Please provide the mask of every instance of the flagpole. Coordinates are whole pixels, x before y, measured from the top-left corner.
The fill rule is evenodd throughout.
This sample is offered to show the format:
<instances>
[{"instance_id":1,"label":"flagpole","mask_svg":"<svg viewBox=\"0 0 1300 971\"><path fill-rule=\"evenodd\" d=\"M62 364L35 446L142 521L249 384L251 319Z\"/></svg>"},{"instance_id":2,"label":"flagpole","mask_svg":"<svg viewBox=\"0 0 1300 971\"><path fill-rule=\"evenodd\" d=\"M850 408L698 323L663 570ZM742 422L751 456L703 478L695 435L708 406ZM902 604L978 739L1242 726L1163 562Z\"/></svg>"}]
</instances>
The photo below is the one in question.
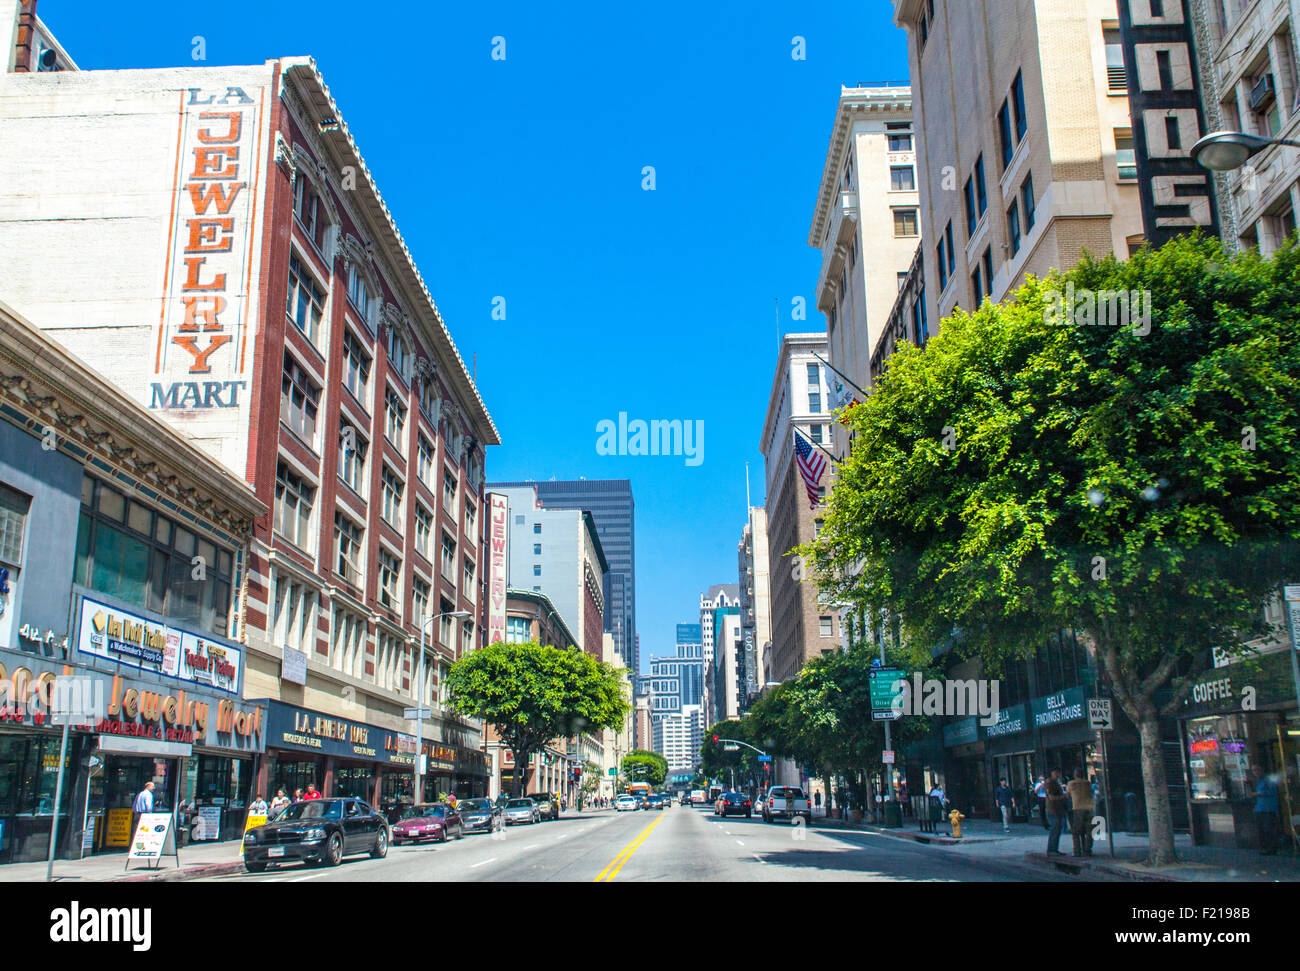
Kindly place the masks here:
<instances>
[{"instance_id":1,"label":"flagpole","mask_svg":"<svg viewBox=\"0 0 1300 971\"><path fill-rule=\"evenodd\" d=\"M854 382L846 375L837 369L815 352L811 352L815 357L833 371L840 376L862 394L864 398L868 396L868 393Z\"/></svg>"},{"instance_id":2,"label":"flagpole","mask_svg":"<svg viewBox=\"0 0 1300 971\"><path fill-rule=\"evenodd\" d=\"M834 462L838 464L840 460L820 445L820 444L813 441L809 437L801 435L796 427L795 434L812 446L820 450L830 458Z\"/></svg>"}]
</instances>

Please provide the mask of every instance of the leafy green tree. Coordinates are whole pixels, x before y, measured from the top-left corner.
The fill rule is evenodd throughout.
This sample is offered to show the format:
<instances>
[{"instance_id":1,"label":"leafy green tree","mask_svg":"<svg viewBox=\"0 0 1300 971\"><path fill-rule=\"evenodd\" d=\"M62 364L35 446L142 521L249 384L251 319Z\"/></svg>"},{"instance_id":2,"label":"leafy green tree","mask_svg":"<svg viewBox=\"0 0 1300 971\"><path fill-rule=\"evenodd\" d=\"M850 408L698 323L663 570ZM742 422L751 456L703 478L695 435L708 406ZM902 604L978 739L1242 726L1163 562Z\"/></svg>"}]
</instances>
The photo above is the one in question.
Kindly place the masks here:
<instances>
[{"instance_id":1,"label":"leafy green tree","mask_svg":"<svg viewBox=\"0 0 1300 971\"><path fill-rule=\"evenodd\" d=\"M620 676L612 666L576 649L563 649L531 642L515 645L498 642L466 655L450 667L447 679L450 699L457 713L484 720L493 726L504 743L513 751L517 769L513 783L514 796L522 796L532 756L553 739L622 727L629 710L620 686Z\"/></svg>"},{"instance_id":2,"label":"leafy green tree","mask_svg":"<svg viewBox=\"0 0 1300 971\"><path fill-rule=\"evenodd\" d=\"M627 781L646 781L653 787L662 786L667 776L669 768L666 759L657 752L636 749L629 752L622 760L622 771Z\"/></svg>"},{"instance_id":3,"label":"leafy green tree","mask_svg":"<svg viewBox=\"0 0 1300 971\"><path fill-rule=\"evenodd\" d=\"M825 597L900 617L907 643L937 645L955 634L961 656L979 656L994 674L1012 657L1031 658L1049 631L1071 628L1087 635L1119 705L1139 730L1152 864L1175 860L1158 718L1177 711L1213 646L1234 650L1261 634L1263 601L1300 566L1300 253L1290 243L1266 260L1253 253L1228 257L1216 240L1190 237L1124 261L1086 258L1071 272L1030 280L1006 303L952 316L924 349L902 346L871 396L848 415L856 438L850 458L839 467L820 538L804 548ZM1152 317L1122 326L1088 326L1080 302L1070 323L1061 298L1103 291L1151 294Z\"/></svg>"}]
</instances>

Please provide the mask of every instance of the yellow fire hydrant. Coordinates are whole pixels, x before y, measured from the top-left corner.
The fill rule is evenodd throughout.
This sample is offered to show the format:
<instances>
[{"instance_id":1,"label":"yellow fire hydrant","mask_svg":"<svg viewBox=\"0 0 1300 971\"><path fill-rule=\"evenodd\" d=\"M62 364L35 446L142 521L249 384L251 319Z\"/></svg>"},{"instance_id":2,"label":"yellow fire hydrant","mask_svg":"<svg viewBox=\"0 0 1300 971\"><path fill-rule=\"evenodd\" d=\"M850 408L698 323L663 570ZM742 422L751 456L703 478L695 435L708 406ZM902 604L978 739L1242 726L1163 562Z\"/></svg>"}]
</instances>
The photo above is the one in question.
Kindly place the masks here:
<instances>
[{"instance_id":1,"label":"yellow fire hydrant","mask_svg":"<svg viewBox=\"0 0 1300 971\"><path fill-rule=\"evenodd\" d=\"M953 838L959 839L962 837L960 821L966 818L960 811L954 808L949 814Z\"/></svg>"}]
</instances>

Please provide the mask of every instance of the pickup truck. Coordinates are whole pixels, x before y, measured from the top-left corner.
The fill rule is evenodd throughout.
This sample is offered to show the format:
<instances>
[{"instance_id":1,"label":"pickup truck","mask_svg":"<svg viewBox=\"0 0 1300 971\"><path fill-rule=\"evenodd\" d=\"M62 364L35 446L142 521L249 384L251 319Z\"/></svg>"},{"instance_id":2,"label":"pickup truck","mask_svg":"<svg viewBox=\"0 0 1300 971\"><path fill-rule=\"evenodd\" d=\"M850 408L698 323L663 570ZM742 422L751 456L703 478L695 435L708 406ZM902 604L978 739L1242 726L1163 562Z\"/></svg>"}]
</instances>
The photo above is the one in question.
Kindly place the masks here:
<instances>
[{"instance_id":1,"label":"pickup truck","mask_svg":"<svg viewBox=\"0 0 1300 971\"><path fill-rule=\"evenodd\" d=\"M772 786L761 799L760 806L763 821L769 823L778 818L785 819L803 818L805 826L812 826L812 814L807 796L800 787L788 786Z\"/></svg>"}]
</instances>

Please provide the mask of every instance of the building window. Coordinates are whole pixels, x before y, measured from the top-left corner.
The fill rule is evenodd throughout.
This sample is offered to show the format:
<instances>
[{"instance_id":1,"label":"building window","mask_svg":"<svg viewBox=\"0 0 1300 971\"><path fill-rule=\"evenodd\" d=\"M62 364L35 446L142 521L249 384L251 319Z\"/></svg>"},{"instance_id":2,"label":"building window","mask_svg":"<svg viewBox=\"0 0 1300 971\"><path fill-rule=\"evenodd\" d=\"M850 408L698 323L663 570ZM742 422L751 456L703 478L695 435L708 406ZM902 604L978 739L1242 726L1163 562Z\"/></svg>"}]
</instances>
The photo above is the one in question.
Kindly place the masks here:
<instances>
[{"instance_id":1,"label":"building window","mask_svg":"<svg viewBox=\"0 0 1300 971\"><path fill-rule=\"evenodd\" d=\"M365 460L368 448L367 443L359 437L357 430L347 422L341 422L341 430L338 460L338 470L339 478L358 495L364 495L365 483Z\"/></svg>"},{"instance_id":2,"label":"building window","mask_svg":"<svg viewBox=\"0 0 1300 971\"><path fill-rule=\"evenodd\" d=\"M433 472L434 468L434 448L432 443L421 433L418 437L417 472L418 477L430 490L434 488Z\"/></svg>"},{"instance_id":3,"label":"building window","mask_svg":"<svg viewBox=\"0 0 1300 971\"><path fill-rule=\"evenodd\" d=\"M949 221L945 230L945 238L947 250L947 270L949 277L955 273L955 249L953 239L952 223Z\"/></svg>"},{"instance_id":4,"label":"building window","mask_svg":"<svg viewBox=\"0 0 1300 971\"><path fill-rule=\"evenodd\" d=\"M432 591L430 585L424 582L417 577L412 577L412 600L414 613L413 620L422 628L429 615Z\"/></svg>"},{"instance_id":5,"label":"building window","mask_svg":"<svg viewBox=\"0 0 1300 971\"><path fill-rule=\"evenodd\" d=\"M895 209L894 214L894 234L896 238L904 238L915 237L919 235L919 223L917 211L913 209Z\"/></svg>"},{"instance_id":6,"label":"building window","mask_svg":"<svg viewBox=\"0 0 1300 971\"><path fill-rule=\"evenodd\" d=\"M380 604L391 609L397 609L400 599L399 593L401 564L399 560L388 551L381 548L378 554L378 597Z\"/></svg>"},{"instance_id":7,"label":"building window","mask_svg":"<svg viewBox=\"0 0 1300 971\"><path fill-rule=\"evenodd\" d=\"M347 582L358 587L363 586L364 580L361 568L364 545L364 529L353 522L340 512L335 512L336 573Z\"/></svg>"},{"instance_id":8,"label":"building window","mask_svg":"<svg viewBox=\"0 0 1300 971\"><path fill-rule=\"evenodd\" d=\"M472 538L476 536L476 509L475 504L467 500L465 507L465 531L467 536Z\"/></svg>"},{"instance_id":9,"label":"building window","mask_svg":"<svg viewBox=\"0 0 1300 971\"><path fill-rule=\"evenodd\" d=\"M456 550L456 542L445 531L442 535L441 558L441 571L443 577L454 584L456 580L455 568Z\"/></svg>"},{"instance_id":10,"label":"building window","mask_svg":"<svg viewBox=\"0 0 1300 971\"><path fill-rule=\"evenodd\" d=\"M915 185L914 166L891 166L891 191L915 191Z\"/></svg>"},{"instance_id":11,"label":"building window","mask_svg":"<svg viewBox=\"0 0 1300 971\"><path fill-rule=\"evenodd\" d=\"M318 592L283 576L277 576L274 584L273 607L269 632L275 644L284 645L313 654L316 640L316 611L318 604Z\"/></svg>"},{"instance_id":12,"label":"building window","mask_svg":"<svg viewBox=\"0 0 1300 971\"><path fill-rule=\"evenodd\" d=\"M362 320L368 322L371 298L369 289L356 263L350 263L348 267L347 284L347 294L349 300L357 311Z\"/></svg>"},{"instance_id":13,"label":"building window","mask_svg":"<svg viewBox=\"0 0 1300 971\"><path fill-rule=\"evenodd\" d=\"M809 413L816 414L821 413L822 409L821 400L821 396L819 392L809 392L808 398L809 402Z\"/></svg>"},{"instance_id":14,"label":"building window","mask_svg":"<svg viewBox=\"0 0 1300 971\"><path fill-rule=\"evenodd\" d=\"M1127 94L1127 80L1125 67L1121 31L1113 29L1108 29L1103 31L1104 37L1108 84L1108 92Z\"/></svg>"},{"instance_id":15,"label":"building window","mask_svg":"<svg viewBox=\"0 0 1300 971\"><path fill-rule=\"evenodd\" d=\"M812 442L819 444L823 443L823 427L821 424L817 424L810 427L810 437Z\"/></svg>"},{"instance_id":16,"label":"building window","mask_svg":"<svg viewBox=\"0 0 1300 971\"><path fill-rule=\"evenodd\" d=\"M419 398L421 411L432 422L436 404L441 400L435 381L431 378L426 378L421 381Z\"/></svg>"},{"instance_id":17,"label":"building window","mask_svg":"<svg viewBox=\"0 0 1300 971\"><path fill-rule=\"evenodd\" d=\"M345 334L343 344L343 367L344 385L359 402L366 403L368 383L371 365L371 359L360 343L350 332Z\"/></svg>"},{"instance_id":18,"label":"building window","mask_svg":"<svg viewBox=\"0 0 1300 971\"><path fill-rule=\"evenodd\" d=\"M909 274L905 271L897 271L897 286L898 292L901 292L905 287Z\"/></svg>"},{"instance_id":19,"label":"building window","mask_svg":"<svg viewBox=\"0 0 1300 971\"><path fill-rule=\"evenodd\" d=\"M534 555L541 555L542 548L540 543L534 543Z\"/></svg>"},{"instance_id":20,"label":"building window","mask_svg":"<svg viewBox=\"0 0 1300 971\"><path fill-rule=\"evenodd\" d=\"M982 272L981 267L977 265L971 275L972 290L974 299L973 303L973 307L978 308L982 301L984 294L982 283Z\"/></svg>"},{"instance_id":21,"label":"building window","mask_svg":"<svg viewBox=\"0 0 1300 971\"><path fill-rule=\"evenodd\" d=\"M1027 119L1022 72L1018 72L1012 84L1011 91L1011 99L1014 112L1017 144L1023 141L1027 133Z\"/></svg>"},{"instance_id":22,"label":"building window","mask_svg":"<svg viewBox=\"0 0 1300 971\"><path fill-rule=\"evenodd\" d=\"M1002 166L1004 171L1010 164L1014 150L1012 138L1008 104L1005 99L997 115L998 132Z\"/></svg>"},{"instance_id":23,"label":"building window","mask_svg":"<svg viewBox=\"0 0 1300 971\"><path fill-rule=\"evenodd\" d=\"M417 503L415 517L415 545L417 552L426 559L430 559L431 555L430 547L433 524L433 514L422 505Z\"/></svg>"},{"instance_id":24,"label":"building window","mask_svg":"<svg viewBox=\"0 0 1300 971\"><path fill-rule=\"evenodd\" d=\"M941 292L946 289L948 276L947 266L947 262L945 254L945 242L943 237L941 236L936 246L936 251L940 288Z\"/></svg>"},{"instance_id":25,"label":"building window","mask_svg":"<svg viewBox=\"0 0 1300 971\"><path fill-rule=\"evenodd\" d=\"M320 199L314 188L307 179L300 176L295 180L294 193L294 213L306 233L318 250L322 248L326 220L323 213Z\"/></svg>"},{"instance_id":26,"label":"building window","mask_svg":"<svg viewBox=\"0 0 1300 971\"><path fill-rule=\"evenodd\" d=\"M1020 198L1025 216L1025 231L1027 235L1033 229L1035 222L1035 203L1032 174L1028 174L1020 189Z\"/></svg>"},{"instance_id":27,"label":"building window","mask_svg":"<svg viewBox=\"0 0 1300 971\"><path fill-rule=\"evenodd\" d=\"M282 381L281 421L304 442L314 448L314 440L320 391L303 367L286 353L284 360L284 369Z\"/></svg>"},{"instance_id":28,"label":"building window","mask_svg":"<svg viewBox=\"0 0 1300 971\"><path fill-rule=\"evenodd\" d=\"M819 616L819 636L825 638L829 638L833 636L833 631L832 618L829 616Z\"/></svg>"},{"instance_id":29,"label":"building window","mask_svg":"<svg viewBox=\"0 0 1300 971\"><path fill-rule=\"evenodd\" d=\"M533 530L534 534L541 534L542 530L542 523L533 523Z\"/></svg>"},{"instance_id":30,"label":"building window","mask_svg":"<svg viewBox=\"0 0 1300 971\"><path fill-rule=\"evenodd\" d=\"M16 569L22 565L22 561L27 515L30 505L30 497L0 484L0 562Z\"/></svg>"},{"instance_id":31,"label":"building window","mask_svg":"<svg viewBox=\"0 0 1300 971\"><path fill-rule=\"evenodd\" d=\"M887 133L887 146L889 152L911 152L913 144L912 141L912 135L910 132L897 131Z\"/></svg>"},{"instance_id":32,"label":"building window","mask_svg":"<svg viewBox=\"0 0 1300 971\"><path fill-rule=\"evenodd\" d=\"M984 272L984 284L987 295L991 298L994 278L994 273L992 249L991 246L985 249L982 260Z\"/></svg>"},{"instance_id":33,"label":"building window","mask_svg":"<svg viewBox=\"0 0 1300 971\"><path fill-rule=\"evenodd\" d=\"M388 360L393 369L404 379L406 378L409 355L408 349L404 341L398 334L395 328L390 327L388 333Z\"/></svg>"},{"instance_id":34,"label":"building window","mask_svg":"<svg viewBox=\"0 0 1300 971\"><path fill-rule=\"evenodd\" d=\"M1007 222L1010 252L1013 257L1019 252L1021 240L1021 233L1018 207L1014 199L1007 213Z\"/></svg>"},{"instance_id":35,"label":"building window","mask_svg":"<svg viewBox=\"0 0 1300 971\"><path fill-rule=\"evenodd\" d=\"M541 576L541 564L533 564L533 576L537 577Z\"/></svg>"},{"instance_id":36,"label":"building window","mask_svg":"<svg viewBox=\"0 0 1300 971\"><path fill-rule=\"evenodd\" d=\"M458 482L456 477L450 472L444 469L443 499L443 508L454 516L456 506Z\"/></svg>"},{"instance_id":37,"label":"building window","mask_svg":"<svg viewBox=\"0 0 1300 971\"><path fill-rule=\"evenodd\" d=\"M530 622L525 618L507 617L506 643L515 644L527 643L530 639Z\"/></svg>"},{"instance_id":38,"label":"building window","mask_svg":"<svg viewBox=\"0 0 1300 971\"><path fill-rule=\"evenodd\" d=\"M1116 129L1114 133L1116 149L1116 159L1119 181L1137 180L1137 171L1135 147L1132 131L1128 129Z\"/></svg>"},{"instance_id":39,"label":"building window","mask_svg":"<svg viewBox=\"0 0 1300 971\"><path fill-rule=\"evenodd\" d=\"M977 210L979 218L983 216L987 208L987 196L985 170L981 152L976 161L974 171Z\"/></svg>"},{"instance_id":40,"label":"building window","mask_svg":"<svg viewBox=\"0 0 1300 971\"><path fill-rule=\"evenodd\" d=\"M325 300L324 291L304 268L296 255L291 253L290 262L287 311L289 317L303 334L314 344L317 338Z\"/></svg>"},{"instance_id":41,"label":"building window","mask_svg":"<svg viewBox=\"0 0 1300 971\"><path fill-rule=\"evenodd\" d=\"M73 581L101 593L223 636L228 634L233 554L140 503L132 501L90 476L83 478L81 511L76 547ZM25 545L24 524L28 510L26 496L0 487L0 560L12 567L20 567ZM205 579L194 580L194 566L203 563Z\"/></svg>"},{"instance_id":42,"label":"building window","mask_svg":"<svg viewBox=\"0 0 1300 971\"><path fill-rule=\"evenodd\" d=\"M820 369L818 364L809 364L806 366L807 372L807 382L810 387L816 387L820 385Z\"/></svg>"},{"instance_id":43,"label":"building window","mask_svg":"<svg viewBox=\"0 0 1300 971\"><path fill-rule=\"evenodd\" d=\"M382 496L382 518L395 529L402 533L401 512L401 506L404 483L386 465L381 472Z\"/></svg>"},{"instance_id":44,"label":"building window","mask_svg":"<svg viewBox=\"0 0 1300 971\"><path fill-rule=\"evenodd\" d=\"M385 401L385 435L400 451L404 448L404 428L407 410L400 395L391 388L386 390Z\"/></svg>"},{"instance_id":45,"label":"building window","mask_svg":"<svg viewBox=\"0 0 1300 971\"><path fill-rule=\"evenodd\" d=\"M304 549L310 548L310 536L309 527L315 491L314 487L309 485L282 461L277 467L274 516L274 527L285 539Z\"/></svg>"},{"instance_id":46,"label":"building window","mask_svg":"<svg viewBox=\"0 0 1300 971\"><path fill-rule=\"evenodd\" d=\"M964 204L968 233L968 239L973 237L977 221L973 183L973 178L968 178L964 185Z\"/></svg>"},{"instance_id":47,"label":"building window","mask_svg":"<svg viewBox=\"0 0 1300 971\"><path fill-rule=\"evenodd\" d=\"M472 601L476 600L475 593L475 563L470 559L466 557L463 561L463 595L468 599Z\"/></svg>"}]
</instances>

